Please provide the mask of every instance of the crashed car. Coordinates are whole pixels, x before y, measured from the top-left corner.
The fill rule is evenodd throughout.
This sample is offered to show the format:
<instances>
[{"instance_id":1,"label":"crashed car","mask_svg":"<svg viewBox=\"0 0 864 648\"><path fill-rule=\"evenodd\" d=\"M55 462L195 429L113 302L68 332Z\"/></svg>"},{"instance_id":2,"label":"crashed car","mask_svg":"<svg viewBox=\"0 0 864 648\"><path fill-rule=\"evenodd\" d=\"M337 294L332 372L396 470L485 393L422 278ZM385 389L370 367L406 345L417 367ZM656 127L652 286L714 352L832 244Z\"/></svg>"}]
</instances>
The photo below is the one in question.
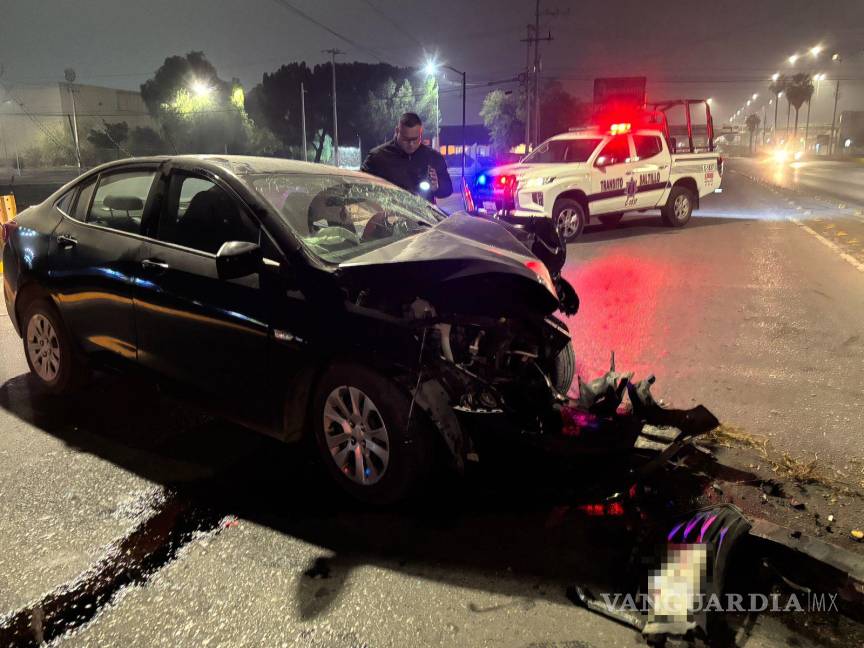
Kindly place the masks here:
<instances>
[{"instance_id":1,"label":"crashed car","mask_svg":"<svg viewBox=\"0 0 864 648\"><path fill-rule=\"evenodd\" d=\"M576 363L566 324L554 315L557 311L575 312L579 300L560 275L565 251L553 228L513 228L465 214L448 216L423 200L377 178L324 166L275 159L228 156L178 156L124 160L92 169L6 226L4 297L33 375L49 392L66 393L85 385L91 366L139 370L191 394L212 396L226 414L287 442L310 439L328 473L353 496L372 503L392 502L410 494L428 475L440 447L458 469L471 452L471 418L496 417L516 427L541 429L570 389Z\"/></svg>"}]
</instances>

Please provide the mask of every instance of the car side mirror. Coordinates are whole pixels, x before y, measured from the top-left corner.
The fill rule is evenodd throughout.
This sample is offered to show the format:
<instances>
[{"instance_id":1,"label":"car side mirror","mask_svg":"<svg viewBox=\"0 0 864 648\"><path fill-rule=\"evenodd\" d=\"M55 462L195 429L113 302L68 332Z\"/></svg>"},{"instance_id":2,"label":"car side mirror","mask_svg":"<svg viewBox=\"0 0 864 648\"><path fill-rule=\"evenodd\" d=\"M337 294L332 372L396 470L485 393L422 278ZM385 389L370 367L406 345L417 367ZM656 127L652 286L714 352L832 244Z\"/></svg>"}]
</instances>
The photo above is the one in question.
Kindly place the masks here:
<instances>
[{"instance_id":1,"label":"car side mirror","mask_svg":"<svg viewBox=\"0 0 864 648\"><path fill-rule=\"evenodd\" d=\"M605 169L605 167L613 165L618 163L618 160L616 158L607 156L599 156L595 163L596 168Z\"/></svg>"},{"instance_id":2,"label":"car side mirror","mask_svg":"<svg viewBox=\"0 0 864 648\"><path fill-rule=\"evenodd\" d=\"M263 265L263 255L260 247L254 243L242 241L230 241L223 244L218 251L216 258L217 272L220 279L225 280L235 279L258 273Z\"/></svg>"}]
</instances>

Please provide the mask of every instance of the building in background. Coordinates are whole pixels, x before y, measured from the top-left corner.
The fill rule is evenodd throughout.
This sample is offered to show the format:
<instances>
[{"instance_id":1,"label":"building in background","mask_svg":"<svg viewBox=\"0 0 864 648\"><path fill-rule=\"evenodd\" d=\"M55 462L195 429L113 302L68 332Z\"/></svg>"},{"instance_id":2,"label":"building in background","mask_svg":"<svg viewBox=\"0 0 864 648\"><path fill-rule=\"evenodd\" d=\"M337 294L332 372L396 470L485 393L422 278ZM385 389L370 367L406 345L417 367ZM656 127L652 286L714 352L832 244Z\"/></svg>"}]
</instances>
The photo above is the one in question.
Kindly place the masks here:
<instances>
[{"instance_id":1,"label":"building in background","mask_svg":"<svg viewBox=\"0 0 864 648\"><path fill-rule=\"evenodd\" d=\"M156 124L148 112L139 92L96 86L61 82L57 83L34 85L11 85L0 92L0 166L15 167L17 162L26 152L47 142L58 147L65 146L74 149L73 126L73 90L79 140L84 143L91 129L103 130L105 123L126 122L130 130L139 127L156 128Z\"/></svg>"}]
</instances>

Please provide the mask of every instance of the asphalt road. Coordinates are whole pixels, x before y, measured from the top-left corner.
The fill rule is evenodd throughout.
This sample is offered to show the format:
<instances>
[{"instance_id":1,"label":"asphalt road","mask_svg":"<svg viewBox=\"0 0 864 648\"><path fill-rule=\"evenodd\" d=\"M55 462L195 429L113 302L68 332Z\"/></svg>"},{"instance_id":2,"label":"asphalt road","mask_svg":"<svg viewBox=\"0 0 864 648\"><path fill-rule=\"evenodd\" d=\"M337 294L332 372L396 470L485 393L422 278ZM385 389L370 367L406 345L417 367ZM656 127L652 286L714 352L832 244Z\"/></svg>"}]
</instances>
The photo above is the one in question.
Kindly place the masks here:
<instances>
[{"instance_id":1,"label":"asphalt road","mask_svg":"<svg viewBox=\"0 0 864 648\"><path fill-rule=\"evenodd\" d=\"M635 645L634 632L574 606L565 597L566 586L578 578L601 579L623 562L614 545L589 525L566 523L550 494L537 486L534 473L510 470L504 476L475 474L466 482L445 483L441 493L395 513L364 513L317 480L298 453L161 394L152 385L106 376L84 397L70 401L47 398L28 381L20 344L3 310L0 329L0 614L21 608L51 590L72 584L164 501L192 497L213 504L216 522L190 539L145 581L125 589L90 622L58 643L71 646L555 646L576 648ZM778 448L843 468L862 453L864 326L864 224L855 207L778 190L754 180L753 165L733 162L722 193L709 197L689 226L678 231L662 227L656 214L629 215L614 231L592 226L568 251L567 275L581 296L583 308L570 320L581 376L591 378L605 370L614 349L619 369L657 375L655 394L678 406L705 403L722 421L770 438ZM796 637L775 617L763 617L747 646L814 645L815 639Z\"/></svg>"}]
</instances>

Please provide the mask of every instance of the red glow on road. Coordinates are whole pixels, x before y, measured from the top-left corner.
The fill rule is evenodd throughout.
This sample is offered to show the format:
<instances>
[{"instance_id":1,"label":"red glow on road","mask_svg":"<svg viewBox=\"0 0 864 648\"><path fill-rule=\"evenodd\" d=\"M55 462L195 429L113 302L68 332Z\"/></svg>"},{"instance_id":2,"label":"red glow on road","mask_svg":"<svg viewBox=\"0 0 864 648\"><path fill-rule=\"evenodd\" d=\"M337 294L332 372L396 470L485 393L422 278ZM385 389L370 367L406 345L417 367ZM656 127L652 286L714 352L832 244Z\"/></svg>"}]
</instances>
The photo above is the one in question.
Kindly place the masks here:
<instances>
[{"instance_id":1,"label":"red glow on road","mask_svg":"<svg viewBox=\"0 0 864 648\"><path fill-rule=\"evenodd\" d=\"M698 320L699 315L680 302L687 299L687 290L704 284L703 269L699 266L651 255L643 249L629 251L630 244L613 246L602 256L582 262L577 259L578 247L568 249L571 259L562 273L580 296L580 310L575 316L567 318L577 358L577 373L588 381L608 371L610 351L615 350L618 371L635 371L637 380L652 372L661 377L669 349L690 341L670 338L669 319L674 314L678 325L684 320Z\"/></svg>"}]
</instances>

